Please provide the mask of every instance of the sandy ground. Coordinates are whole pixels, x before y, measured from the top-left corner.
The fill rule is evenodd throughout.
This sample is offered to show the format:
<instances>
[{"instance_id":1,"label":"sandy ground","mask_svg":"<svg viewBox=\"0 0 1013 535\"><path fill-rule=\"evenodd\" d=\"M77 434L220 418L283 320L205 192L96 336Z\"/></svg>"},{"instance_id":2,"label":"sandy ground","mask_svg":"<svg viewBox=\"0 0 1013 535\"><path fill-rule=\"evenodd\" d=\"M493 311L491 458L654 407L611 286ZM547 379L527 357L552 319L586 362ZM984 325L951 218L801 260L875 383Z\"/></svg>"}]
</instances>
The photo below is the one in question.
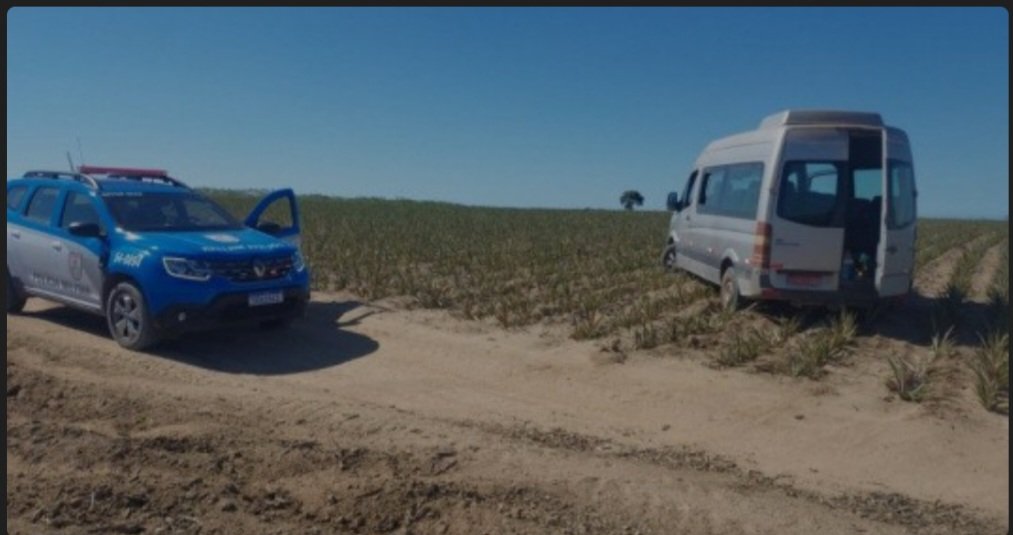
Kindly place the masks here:
<instances>
[{"instance_id":1,"label":"sandy ground","mask_svg":"<svg viewBox=\"0 0 1013 535\"><path fill-rule=\"evenodd\" d=\"M983 411L967 381L954 383L943 403L910 404L887 395L885 351L923 352L923 341L910 337L906 309L894 313L894 327L862 338L853 358L818 382L737 369L717 370L704 366L695 350L666 347L610 360L595 343L570 341L560 329L544 326L512 331L455 319L443 311L406 310L391 303L362 304L349 294L316 295L306 318L283 332L212 332L171 343L147 356L122 350L105 335L103 320L33 300L24 316L7 316L7 533L433 533L926 534L995 534L1008 532L1008 418ZM929 265L919 280L938 281L948 267L945 257Z\"/></svg>"}]
</instances>

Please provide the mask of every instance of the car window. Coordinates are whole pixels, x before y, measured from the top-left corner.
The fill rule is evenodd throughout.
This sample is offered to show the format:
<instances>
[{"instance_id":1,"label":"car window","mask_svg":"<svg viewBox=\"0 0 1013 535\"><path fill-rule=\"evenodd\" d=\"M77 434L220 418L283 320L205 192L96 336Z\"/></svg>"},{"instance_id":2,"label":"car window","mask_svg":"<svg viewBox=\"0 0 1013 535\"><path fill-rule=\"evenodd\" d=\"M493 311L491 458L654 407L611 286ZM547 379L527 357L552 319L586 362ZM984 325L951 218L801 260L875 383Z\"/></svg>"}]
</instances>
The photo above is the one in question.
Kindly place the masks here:
<instances>
[{"instance_id":1,"label":"car window","mask_svg":"<svg viewBox=\"0 0 1013 535\"><path fill-rule=\"evenodd\" d=\"M906 227L915 221L916 215L913 167L908 162L891 161L889 165L890 173L888 185L889 200L887 215L888 226L894 229Z\"/></svg>"},{"instance_id":2,"label":"car window","mask_svg":"<svg viewBox=\"0 0 1013 535\"><path fill-rule=\"evenodd\" d=\"M242 226L223 208L208 198L195 194L157 193L147 193L140 195L108 195L103 198L117 224L126 230L135 231L185 231L238 229Z\"/></svg>"},{"instance_id":3,"label":"car window","mask_svg":"<svg viewBox=\"0 0 1013 535\"><path fill-rule=\"evenodd\" d=\"M27 190L27 186L15 186L7 190L7 208L16 211L21 205L21 203Z\"/></svg>"},{"instance_id":4,"label":"car window","mask_svg":"<svg viewBox=\"0 0 1013 535\"><path fill-rule=\"evenodd\" d=\"M91 198L87 195L77 192L69 192L65 202L60 224L61 228L68 228L71 223L93 223L101 226L101 221L99 215Z\"/></svg>"},{"instance_id":5,"label":"car window","mask_svg":"<svg viewBox=\"0 0 1013 535\"><path fill-rule=\"evenodd\" d=\"M718 167L705 170L701 184L698 202L698 211L712 213L716 211L720 200L720 193L723 188L726 174L726 168L722 167Z\"/></svg>"},{"instance_id":6,"label":"car window","mask_svg":"<svg viewBox=\"0 0 1013 535\"><path fill-rule=\"evenodd\" d=\"M820 162L790 161L785 164L779 187L777 213L779 217L791 221L813 226L832 226L840 195L840 178L843 164L839 162Z\"/></svg>"},{"instance_id":7,"label":"car window","mask_svg":"<svg viewBox=\"0 0 1013 535\"><path fill-rule=\"evenodd\" d=\"M36 190L31 199L25 215L26 219L43 224L50 223L59 193L58 188L46 187L41 187Z\"/></svg>"},{"instance_id":8,"label":"car window","mask_svg":"<svg viewBox=\"0 0 1013 535\"><path fill-rule=\"evenodd\" d=\"M219 211L216 211L213 205L199 198L188 198L183 200L182 207L186 214L189 224L201 227L222 225L226 223Z\"/></svg>"},{"instance_id":9,"label":"car window","mask_svg":"<svg viewBox=\"0 0 1013 535\"><path fill-rule=\"evenodd\" d=\"M756 215L764 168L762 163L744 163L727 166L727 177L718 204L717 211L724 215L753 219Z\"/></svg>"},{"instance_id":10,"label":"car window","mask_svg":"<svg viewBox=\"0 0 1013 535\"><path fill-rule=\"evenodd\" d=\"M853 199L857 199L865 201L872 201L882 196L882 168L862 168L853 170Z\"/></svg>"},{"instance_id":11,"label":"car window","mask_svg":"<svg viewBox=\"0 0 1013 535\"><path fill-rule=\"evenodd\" d=\"M691 199L691 194L695 185L696 180L697 176L697 171L694 170L688 179L680 200L684 207L688 206L692 204Z\"/></svg>"}]
</instances>

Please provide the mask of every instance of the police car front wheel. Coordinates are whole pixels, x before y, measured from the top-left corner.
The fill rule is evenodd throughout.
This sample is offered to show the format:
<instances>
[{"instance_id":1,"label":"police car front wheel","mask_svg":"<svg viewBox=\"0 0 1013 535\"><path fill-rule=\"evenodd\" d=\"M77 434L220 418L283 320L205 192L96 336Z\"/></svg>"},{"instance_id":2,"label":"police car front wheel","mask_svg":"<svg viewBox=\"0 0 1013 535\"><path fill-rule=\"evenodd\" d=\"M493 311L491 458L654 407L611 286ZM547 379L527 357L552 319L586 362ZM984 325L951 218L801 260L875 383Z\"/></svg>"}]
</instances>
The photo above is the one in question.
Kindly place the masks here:
<instances>
[{"instance_id":1,"label":"police car front wheel","mask_svg":"<svg viewBox=\"0 0 1013 535\"><path fill-rule=\"evenodd\" d=\"M108 296L106 306L106 314L108 326L111 334L115 341L125 348L133 350L141 350L151 347L159 341L159 337L142 295L138 288L129 282L122 282L112 289Z\"/></svg>"},{"instance_id":2,"label":"police car front wheel","mask_svg":"<svg viewBox=\"0 0 1013 535\"><path fill-rule=\"evenodd\" d=\"M7 313L17 313L22 311L26 303L25 296L21 295L10 276L9 272L5 272L7 288Z\"/></svg>"}]
</instances>

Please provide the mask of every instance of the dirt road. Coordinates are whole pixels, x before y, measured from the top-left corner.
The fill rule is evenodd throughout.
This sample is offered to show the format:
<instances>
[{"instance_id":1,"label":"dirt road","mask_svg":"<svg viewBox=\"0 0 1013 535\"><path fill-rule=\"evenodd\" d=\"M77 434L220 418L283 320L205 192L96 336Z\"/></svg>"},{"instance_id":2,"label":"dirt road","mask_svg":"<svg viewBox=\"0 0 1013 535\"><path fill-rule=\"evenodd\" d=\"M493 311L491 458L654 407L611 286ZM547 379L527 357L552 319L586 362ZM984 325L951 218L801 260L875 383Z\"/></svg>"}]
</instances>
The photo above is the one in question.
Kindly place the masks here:
<instances>
[{"instance_id":1,"label":"dirt road","mask_svg":"<svg viewBox=\"0 0 1013 535\"><path fill-rule=\"evenodd\" d=\"M708 369L694 350L666 348L616 358L593 343L568 340L564 330L547 325L515 332L453 318L444 312L407 310L389 303L361 304L350 295L317 295L305 319L284 332L215 332L170 344L147 356L121 350L106 336L102 320L35 301L24 316L7 316L7 525L9 533L487 533L798 534L1005 533L1008 528L1008 419L982 410L967 384L940 410L892 399L883 385L887 369L880 352L906 349L911 343L880 336L862 340L854 359L819 382L745 371Z\"/></svg>"}]
</instances>

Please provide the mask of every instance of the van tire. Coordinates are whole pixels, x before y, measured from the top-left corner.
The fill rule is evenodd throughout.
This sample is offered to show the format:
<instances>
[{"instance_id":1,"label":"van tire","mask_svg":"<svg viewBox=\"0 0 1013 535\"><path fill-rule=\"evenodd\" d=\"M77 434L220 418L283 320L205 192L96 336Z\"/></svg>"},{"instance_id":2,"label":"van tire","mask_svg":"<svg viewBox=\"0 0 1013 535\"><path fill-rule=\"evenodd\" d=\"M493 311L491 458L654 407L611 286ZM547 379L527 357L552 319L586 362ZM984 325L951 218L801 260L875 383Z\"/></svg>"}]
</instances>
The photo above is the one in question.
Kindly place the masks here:
<instances>
[{"instance_id":1,"label":"van tire","mask_svg":"<svg viewBox=\"0 0 1013 535\"><path fill-rule=\"evenodd\" d=\"M674 243L670 243L665 248L661 256L661 262L662 266L666 272L674 272L676 269L676 247Z\"/></svg>"},{"instance_id":2,"label":"van tire","mask_svg":"<svg viewBox=\"0 0 1013 535\"><path fill-rule=\"evenodd\" d=\"M141 351L149 348L157 344L161 339L142 294L133 283L124 281L118 284L108 293L106 304L106 316L108 328L113 339L124 348L135 351Z\"/></svg>"},{"instance_id":3,"label":"van tire","mask_svg":"<svg viewBox=\"0 0 1013 535\"><path fill-rule=\"evenodd\" d=\"M26 303L26 299L18 290L11 277L10 276L9 271L5 270L5 274L7 287L7 295L6 299L7 303L7 313L20 313L23 309Z\"/></svg>"},{"instance_id":4,"label":"van tire","mask_svg":"<svg viewBox=\"0 0 1013 535\"><path fill-rule=\"evenodd\" d=\"M720 287L720 296L722 308L728 311L734 312L743 308L745 304L745 300L740 294L733 267L728 267L722 273Z\"/></svg>"}]
</instances>

